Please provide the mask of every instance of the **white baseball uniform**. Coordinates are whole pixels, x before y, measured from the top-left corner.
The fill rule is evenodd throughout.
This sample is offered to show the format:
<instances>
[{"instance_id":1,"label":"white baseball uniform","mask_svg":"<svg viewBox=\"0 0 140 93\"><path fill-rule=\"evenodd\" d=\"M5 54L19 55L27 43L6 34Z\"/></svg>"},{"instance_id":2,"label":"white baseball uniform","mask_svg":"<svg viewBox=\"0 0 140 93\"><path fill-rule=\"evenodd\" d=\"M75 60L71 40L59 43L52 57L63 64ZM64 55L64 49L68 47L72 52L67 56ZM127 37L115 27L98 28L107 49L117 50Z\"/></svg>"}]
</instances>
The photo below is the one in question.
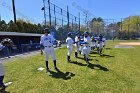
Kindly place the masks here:
<instances>
[{"instance_id":1,"label":"white baseball uniform","mask_svg":"<svg viewBox=\"0 0 140 93\"><path fill-rule=\"evenodd\" d=\"M86 42L86 45L85 43L83 50L82 48L82 53L81 54L86 56L87 59L90 52L91 48L90 44L91 40L90 36L87 37L84 37L84 42Z\"/></svg>"},{"instance_id":2,"label":"white baseball uniform","mask_svg":"<svg viewBox=\"0 0 140 93\"><path fill-rule=\"evenodd\" d=\"M0 63L0 76L4 76L5 72L4 68L1 62ZM0 42L0 52L4 47Z\"/></svg>"},{"instance_id":3,"label":"white baseball uniform","mask_svg":"<svg viewBox=\"0 0 140 93\"><path fill-rule=\"evenodd\" d=\"M79 39L77 35L75 38L75 43L76 41L75 45L76 49L75 52L79 52L79 48L80 44L79 46Z\"/></svg>"},{"instance_id":4,"label":"white baseball uniform","mask_svg":"<svg viewBox=\"0 0 140 93\"><path fill-rule=\"evenodd\" d=\"M46 35L42 35L41 37L40 44L44 46L44 51L46 58L46 60L47 62L50 54L52 55L52 59L55 60L56 60L55 51L54 50L53 43L55 39L54 39L52 35L48 34L46 37Z\"/></svg>"},{"instance_id":5,"label":"white baseball uniform","mask_svg":"<svg viewBox=\"0 0 140 93\"><path fill-rule=\"evenodd\" d=\"M5 70L3 65L0 61L0 76L4 76L5 74Z\"/></svg>"},{"instance_id":6,"label":"white baseball uniform","mask_svg":"<svg viewBox=\"0 0 140 93\"><path fill-rule=\"evenodd\" d=\"M105 46L106 44L106 38L103 37L102 40L102 46Z\"/></svg>"},{"instance_id":7,"label":"white baseball uniform","mask_svg":"<svg viewBox=\"0 0 140 93\"><path fill-rule=\"evenodd\" d=\"M68 56L70 56L72 51L74 41L71 39L73 38L67 37L66 41L68 50Z\"/></svg>"}]
</instances>

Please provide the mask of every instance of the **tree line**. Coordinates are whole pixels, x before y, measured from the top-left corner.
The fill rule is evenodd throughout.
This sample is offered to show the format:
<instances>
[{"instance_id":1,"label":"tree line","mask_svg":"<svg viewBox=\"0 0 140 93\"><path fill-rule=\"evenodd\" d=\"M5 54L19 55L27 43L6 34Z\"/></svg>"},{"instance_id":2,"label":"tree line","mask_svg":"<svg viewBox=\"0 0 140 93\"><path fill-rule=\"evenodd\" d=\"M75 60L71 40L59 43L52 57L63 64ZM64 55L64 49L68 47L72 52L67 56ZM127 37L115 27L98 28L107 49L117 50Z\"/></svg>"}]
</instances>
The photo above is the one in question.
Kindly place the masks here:
<instances>
[{"instance_id":1,"label":"tree line","mask_svg":"<svg viewBox=\"0 0 140 93\"><path fill-rule=\"evenodd\" d=\"M140 32L140 16L132 16L122 19L121 21L109 23L108 25L105 21L105 20L100 17L96 18L92 18L88 23L88 28L87 25L82 25L81 24L80 29L81 35L84 31L88 31L96 35L100 34L100 33L104 34L107 38L111 39L113 37L117 37L118 39L122 39L127 38L127 39L131 38L135 38L139 36ZM18 19L16 25L12 20L7 23L4 20L0 21L0 31L13 32L31 33L35 33L42 34L45 27L44 22L36 24L34 24L30 22L25 21L21 19ZM75 23L74 25L74 23L68 27L67 25L62 26L58 27L57 28L57 33L59 37L59 39L62 39L67 36L67 32L70 31L74 34L79 31L79 25ZM52 23L52 27L56 26L55 25L53 21ZM49 22L47 22L47 27L49 27ZM59 23L56 24L59 25Z\"/></svg>"}]
</instances>

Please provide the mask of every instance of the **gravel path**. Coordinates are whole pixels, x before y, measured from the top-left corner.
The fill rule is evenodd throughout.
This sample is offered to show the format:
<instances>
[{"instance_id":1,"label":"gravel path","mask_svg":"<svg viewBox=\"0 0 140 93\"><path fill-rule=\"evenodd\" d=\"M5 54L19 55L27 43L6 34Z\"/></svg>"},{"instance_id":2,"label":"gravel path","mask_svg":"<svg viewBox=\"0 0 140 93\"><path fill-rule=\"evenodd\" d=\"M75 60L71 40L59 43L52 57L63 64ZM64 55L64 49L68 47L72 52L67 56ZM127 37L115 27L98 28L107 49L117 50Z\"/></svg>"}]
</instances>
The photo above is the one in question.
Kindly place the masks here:
<instances>
[{"instance_id":1,"label":"gravel path","mask_svg":"<svg viewBox=\"0 0 140 93\"><path fill-rule=\"evenodd\" d=\"M0 62L4 62L11 61L21 58L23 58L36 55L39 54L40 54L40 50L36 51L30 52L25 53L12 56L9 57L11 58L6 57L2 58L0 58ZM61 48L65 46L65 45L60 46L62 47L55 48L55 50Z\"/></svg>"}]
</instances>

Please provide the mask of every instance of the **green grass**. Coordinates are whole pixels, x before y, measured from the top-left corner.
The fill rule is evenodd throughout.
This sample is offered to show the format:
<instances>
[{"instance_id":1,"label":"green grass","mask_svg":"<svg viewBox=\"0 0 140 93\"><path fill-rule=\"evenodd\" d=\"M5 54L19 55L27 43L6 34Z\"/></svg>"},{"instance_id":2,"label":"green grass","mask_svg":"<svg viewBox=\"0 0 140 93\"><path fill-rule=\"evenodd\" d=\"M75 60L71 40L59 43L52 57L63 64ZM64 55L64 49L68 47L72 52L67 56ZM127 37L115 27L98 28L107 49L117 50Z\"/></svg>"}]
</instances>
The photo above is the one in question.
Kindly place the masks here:
<instances>
[{"instance_id":1,"label":"green grass","mask_svg":"<svg viewBox=\"0 0 140 93\"><path fill-rule=\"evenodd\" d=\"M57 65L60 70L58 73L53 69L53 63L50 57L49 66L51 72L47 74L44 71L41 72L36 70L40 67L45 67L44 56L38 55L37 55L30 57L18 59L14 61L4 63L5 69L6 69L5 82L11 81L14 83L13 84L7 87L6 91L10 92L11 93L139 93L140 89L140 48L139 46L135 46L135 48L129 49L115 49L113 46L119 42L115 42L109 41L106 48L108 48L103 51L104 56L100 56L97 54L90 54L90 65L91 66L87 67L85 62L81 59L78 59L74 58L74 53L72 53L71 60L74 62L70 63L67 63L66 58L67 52L66 48L64 48L56 50L57 61ZM79 57L82 58L82 56Z\"/></svg>"}]
</instances>

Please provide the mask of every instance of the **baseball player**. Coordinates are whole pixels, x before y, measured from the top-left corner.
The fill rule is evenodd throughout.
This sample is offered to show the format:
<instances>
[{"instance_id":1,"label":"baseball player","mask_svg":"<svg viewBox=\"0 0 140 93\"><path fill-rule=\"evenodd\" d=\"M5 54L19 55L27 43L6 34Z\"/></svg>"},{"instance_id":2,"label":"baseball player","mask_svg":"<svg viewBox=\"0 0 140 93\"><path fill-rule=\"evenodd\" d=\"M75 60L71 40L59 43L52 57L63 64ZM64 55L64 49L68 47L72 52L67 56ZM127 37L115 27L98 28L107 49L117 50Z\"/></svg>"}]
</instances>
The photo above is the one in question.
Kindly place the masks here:
<instances>
[{"instance_id":1,"label":"baseball player","mask_svg":"<svg viewBox=\"0 0 140 93\"><path fill-rule=\"evenodd\" d=\"M91 40L91 39L88 32L86 32L88 31L84 32L84 41L83 45L84 43L84 48L82 49L82 53L80 54L84 55L84 58L87 63L88 63L89 59L88 56L90 52L91 48L90 44Z\"/></svg>"},{"instance_id":2,"label":"baseball player","mask_svg":"<svg viewBox=\"0 0 140 93\"><path fill-rule=\"evenodd\" d=\"M106 38L104 36L102 39L102 46L105 47L106 45Z\"/></svg>"},{"instance_id":3,"label":"baseball player","mask_svg":"<svg viewBox=\"0 0 140 93\"><path fill-rule=\"evenodd\" d=\"M94 36L94 34L91 39L92 44L91 49L92 50L94 50L96 46L96 42Z\"/></svg>"},{"instance_id":4,"label":"baseball player","mask_svg":"<svg viewBox=\"0 0 140 93\"><path fill-rule=\"evenodd\" d=\"M0 87L3 89L7 88L6 87L3 82L4 77L5 73L5 70L3 65L0 61ZM2 50L4 46L1 44L0 45L0 52Z\"/></svg>"},{"instance_id":5,"label":"baseball player","mask_svg":"<svg viewBox=\"0 0 140 93\"><path fill-rule=\"evenodd\" d=\"M53 44L53 43L55 40L52 35L49 34L50 32L48 28L45 28L44 31L44 35L41 36L40 44L41 46L41 54L43 54L43 48L44 50L44 51L46 59L46 73L49 71L48 62L49 55L52 55L52 57L54 64L54 69L57 70L59 69L56 67L56 58L54 49Z\"/></svg>"},{"instance_id":6,"label":"baseball player","mask_svg":"<svg viewBox=\"0 0 140 93\"><path fill-rule=\"evenodd\" d=\"M67 57L67 61L70 62L71 61L70 58L73 46L74 42L71 37L72 35L71 31L70 33L69 31L68 36L66 40L68 52Z\"/></svg>"},{"instance_id":7,"label":"baseball player","mask_svg":"<svg viewBox=\"0 0 140 93\"><path fill-rule=\"evenodd\" d=\"M97 48L99 54L103 53L102 52L102 39L103 37L101 33L99 36Z\"/></svg>"},{"instance_id":8,"label":"baseball player","mask_svg":"<svg viewBox=\"0 0 140 93\"><path fill-rule=\"evenodd\" d=\"M75 55L76 59L78 56L79 49L80 45L80 40L79 33L76 33L75 42L75 48L76 46Z\"/></svg>"}]
</instances>

